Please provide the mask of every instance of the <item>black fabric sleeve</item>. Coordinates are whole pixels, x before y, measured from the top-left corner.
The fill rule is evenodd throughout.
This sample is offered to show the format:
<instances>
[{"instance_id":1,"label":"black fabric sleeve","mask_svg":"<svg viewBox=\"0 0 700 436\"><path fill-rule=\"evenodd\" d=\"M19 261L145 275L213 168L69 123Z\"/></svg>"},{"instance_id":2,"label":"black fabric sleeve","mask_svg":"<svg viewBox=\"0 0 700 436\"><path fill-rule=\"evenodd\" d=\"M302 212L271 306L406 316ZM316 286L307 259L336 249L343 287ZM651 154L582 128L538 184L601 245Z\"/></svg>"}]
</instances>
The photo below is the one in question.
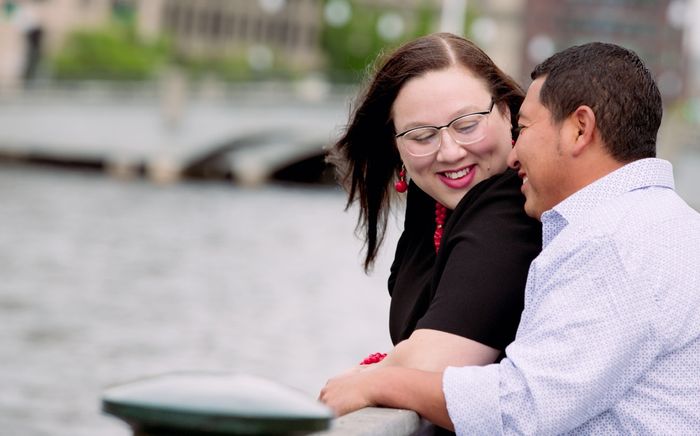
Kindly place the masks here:
<instances>
[{"instance_id":1,"label":"black fabric sleeve","mask_svg":"<svg viewBox=\"0 0 700 436\"><path fill-rule=\"evenodd\" d=\"M519 189L521 183L515 172L509 171L502 176L490 179L472 189L456 208L445 230L445 236L436 260L432 299L424 316L418 321L416 328L434 329L459 335L500 350L504 349L514 338L523 308L525 284L530 263L541 249L541 224L528 217L523 210L524 199Z\"/></svg>"}]
</instances>

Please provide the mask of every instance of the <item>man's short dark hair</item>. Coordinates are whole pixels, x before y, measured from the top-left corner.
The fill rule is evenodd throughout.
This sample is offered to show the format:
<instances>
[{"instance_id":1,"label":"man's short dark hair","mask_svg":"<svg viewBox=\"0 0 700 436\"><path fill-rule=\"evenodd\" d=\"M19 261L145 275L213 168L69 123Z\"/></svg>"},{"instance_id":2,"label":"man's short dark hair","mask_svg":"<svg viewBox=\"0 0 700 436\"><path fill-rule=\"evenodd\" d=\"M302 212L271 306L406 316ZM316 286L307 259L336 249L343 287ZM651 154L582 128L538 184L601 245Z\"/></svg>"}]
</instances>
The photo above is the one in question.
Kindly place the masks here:
<instances>
[{"instance_id":1,"label":"man's short dark hair","mask_svg":"<svg viewBox=\"0 0 700 436\"><path fill-rule=\"evenodd\" d=\"M619 162L627 162L656 155L656 138L663 111L660 93L652 75L637 55L631 50L609 43L594 42L568 48L554 55L535 67L531 75L532 79L546 77L540 92L540 101L550 111L555 122L560 122L582 105L589 106L595 114L597 127L608 150Z\"/></svg>"}]
</instances>

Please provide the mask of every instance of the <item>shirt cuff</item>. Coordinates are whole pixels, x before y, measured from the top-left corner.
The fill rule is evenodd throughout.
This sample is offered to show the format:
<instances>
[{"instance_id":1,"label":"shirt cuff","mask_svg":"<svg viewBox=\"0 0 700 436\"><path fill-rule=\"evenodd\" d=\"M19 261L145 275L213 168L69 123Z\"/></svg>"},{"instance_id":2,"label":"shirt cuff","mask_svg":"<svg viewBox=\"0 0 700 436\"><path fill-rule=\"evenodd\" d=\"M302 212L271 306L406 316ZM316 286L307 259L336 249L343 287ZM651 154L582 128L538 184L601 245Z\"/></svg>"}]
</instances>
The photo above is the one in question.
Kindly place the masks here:
<instances>
[{"instance_id":1,"label":"shirt cuff","mask_svg":"<svg viewBox=\"0 0 700 436\"><path fill-rule=\"evenodd\" d=\"M486 366L447 367L443 376L442 385L448 412L457 434L474 435L487 435L502 434L503 430L499 400L499 370L498 363Z\"/></svg>"}]
</instances>

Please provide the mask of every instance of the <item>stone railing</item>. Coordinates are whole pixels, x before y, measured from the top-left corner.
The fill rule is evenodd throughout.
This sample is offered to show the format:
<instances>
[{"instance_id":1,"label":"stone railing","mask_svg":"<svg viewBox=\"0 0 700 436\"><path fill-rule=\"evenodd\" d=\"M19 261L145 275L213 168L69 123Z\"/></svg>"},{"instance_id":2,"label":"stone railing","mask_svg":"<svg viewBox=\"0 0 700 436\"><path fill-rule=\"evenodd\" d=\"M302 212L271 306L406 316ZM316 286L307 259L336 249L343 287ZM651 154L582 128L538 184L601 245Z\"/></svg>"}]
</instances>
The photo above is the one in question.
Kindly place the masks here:
<instances>
[{"instance_id":1,"label":"stone railing","mask_svg":"<svg viewBox=\"0 0 700 436\"><path fill-rule=\"evenodd\" d=\"M386 408L365 408L333 420L329 430L313 433L314 436L347 436L351 435L374 436L405 436L414 434L419 430L421 423L419 416L414 411Z\"/></svg>"},{"instance_id":2,"label":"stone railing","mask_svg":"<svg viewBox=\"0 0 700 436\"><path fill-rule=\"evenodd\" d=\"M408 436L416 433L421 428L421 420L414 411L383 408L365 408L336 419L327 407L306 395L273 382L255 377L236 374L201 372L187 372L170 374L139 380L109 388L104 393L102 399L102 411L128 422L136 436L150 436L174 434L183 434L203 436L243 434L251 435L274 434L284 434L326 436L356 435L371 436Z\"/></svg>"}]
</instances>

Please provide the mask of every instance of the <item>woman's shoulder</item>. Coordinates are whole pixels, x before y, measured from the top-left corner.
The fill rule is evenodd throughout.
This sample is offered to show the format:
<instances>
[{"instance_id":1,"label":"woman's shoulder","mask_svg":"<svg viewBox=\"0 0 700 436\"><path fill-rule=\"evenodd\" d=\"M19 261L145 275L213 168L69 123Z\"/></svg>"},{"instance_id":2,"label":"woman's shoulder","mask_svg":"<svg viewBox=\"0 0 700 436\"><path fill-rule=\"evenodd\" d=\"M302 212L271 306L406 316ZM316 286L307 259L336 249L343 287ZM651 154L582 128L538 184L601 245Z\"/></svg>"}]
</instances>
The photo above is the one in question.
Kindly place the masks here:
<instances>
[{"instance_id":1,"label":"woman's shoulder","mask_svg":"<svg viewBox=\"0 0 700 436\"><path fill-rule=\"evenodd\" d=\"M472 188L461 200L455 209L455 213L458 214L471 210L485 208L514 208L520 211L524 214L524 205L525 199L520 190L522 182L516 171L509 168L507 170L482 181Z\"/></svg>"},{"instance_id":2,"label":"woman's shoulder","mask_svg":"<svg viewBox=\"0 0 700 436\"><path fill-rule=\"evenodd\" d=\"M520 188L522 181L515 170L508 168L503 172L493 176L488 179L484 180L484 190L506 190L509 192L515 191L520 193Z\"/></svg>"},{"instance_id":3,"label":"woman's shoulder","mask_svg":"<svg viewBox=\"0 0 700 436\"><path fill-rule=\"evenodd\" d=\"M522 181L515 171L509 169L505 172L484 181L469 192L465 196L456 207L448 223L445 232L453 236L465 231L471 233L489 234L493 237L512 237L532 239L536 244L540 244L541 234L541 222L527 215L524 209L525 198L521 191Z\"/></svg>"}]
</instances>

